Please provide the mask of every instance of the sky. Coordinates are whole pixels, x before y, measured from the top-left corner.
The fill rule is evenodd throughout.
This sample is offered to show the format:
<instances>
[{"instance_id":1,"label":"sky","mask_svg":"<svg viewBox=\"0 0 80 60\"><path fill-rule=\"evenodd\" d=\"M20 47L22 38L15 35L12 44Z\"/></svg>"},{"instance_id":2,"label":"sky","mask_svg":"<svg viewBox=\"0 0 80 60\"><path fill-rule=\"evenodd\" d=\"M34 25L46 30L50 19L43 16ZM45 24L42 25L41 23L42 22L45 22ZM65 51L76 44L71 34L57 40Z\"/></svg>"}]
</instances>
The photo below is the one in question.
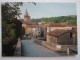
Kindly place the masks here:
<instances>
[{"instance_id":1,"label":"sky","mask_svg":"<svg viewBox=\"0 0 80 60\"><path fill-rule=\"evenodd\" d=\"M35 5L31 3L23 3L23 6L20 6L20 8L22 15L19 16L22 18L24 18L24 14L27 8L28 13L32 20L34 17L35 19L38 18L47 17L51 17L64 16L73 15L77 15L76 8L76 3L68 3L70 2L66 3L63 3L59 2L61 3L57 2L59 3L53 2L36 2L36 5Z\"/></svg>"}]
</instances>

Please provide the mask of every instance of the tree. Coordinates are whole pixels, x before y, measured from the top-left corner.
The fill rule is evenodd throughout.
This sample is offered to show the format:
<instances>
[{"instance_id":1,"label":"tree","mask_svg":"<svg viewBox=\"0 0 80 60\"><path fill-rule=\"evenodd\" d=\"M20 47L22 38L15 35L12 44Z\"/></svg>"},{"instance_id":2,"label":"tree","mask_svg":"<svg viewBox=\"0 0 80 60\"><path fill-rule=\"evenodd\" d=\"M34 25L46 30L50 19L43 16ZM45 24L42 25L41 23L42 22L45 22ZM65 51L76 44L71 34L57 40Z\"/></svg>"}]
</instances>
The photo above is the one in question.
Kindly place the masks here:
<instances>
[{"instance_id":1,"label":"tree","mask_svg":"<svg viewBox=\"0 0 80 60\"><path fill-rule=\"evenodd\" d=\"M17 43L17 39L21 34L21 30L20 32L21 29L22 24L21 26L22 23L21 22L17 20L18 19L13 17L17 16L20 17L20 13L21 15L19 6L22 6L23 2L5 2L7 3L2 3L1 5L2 19L2 53L3 57L5 55L11 56L13 54L14 48L13 50L14 46L13 45ZM35 5L37 4L35 2L31 2Z\"/></svg>"},{"instance_id":2,"label":"tree","mask_svg":"<svg viewBox=\"0 0 80 60\"><path fill-rule=\"evenodd\" d=\"M20 6L22 6L23 3L21 2L12 2L14 3L10 2L6 2L8 3L2 3L1 7L2 11L1 9L2 13L2 20L8 19L6 20L11 20L16 16L14 15L19 16L21 14L20 11L19 5ZM5 17L5 18L4 19L4 17Z\"/></svg>"},{"instance_id":3,"label":"tree","mask_svg":"<svg viewBox=\"0 0 80 60\"><path fill-rule=\"evenodd\" d=\"M18 16L21 14L20 11L19 5L20 6L22 6L23 3L21 2L17 2L11 3L13 2L9 2L5 3L2 3L1 7L2 11L1 9L2 13L2 41L4 45L4 43L7 44L11 39L10 40L11 34L10 30L11 30L14 25L15 27L15 24L13 23L11 23L13 19L15 16L15 15ZM7 38L9 39L6 39ZM5 42L5 41L6 41L7 42Z\"/></svg>"},{"instance_id":4,"label":"tree","mask_svg":"<svg viewBox=\"0 0 80 60\"><path fill-rule=\"evenodd\" d=\"M38 19L32 19L34 22L34 20L38 22L37 23L41 21L52 22L57 22L55 23L62 22L66 22L70 20L77 20L77 16L75 15L71 15L73 16L63 16L55 17L51 17L49 18L45 17Z\"/></svg>"},{"instance_id":5,"label":"tree","mask_svg":"<svg viewBox=\"0 0 80 60\"><path fill-rule=\"evenodd\" d=\"M68 20L68 22L67 20L68 24L73 26L77 26L77 21L75 20Z\"/></svg>"},{"instance_id":6,"label":"tree","mask_svg":"<svg viewBox=\"0 0 80 60\"><path fill-rule=\"evenodd\" d=\"M13 50L13 45L17 43L17 37L16 39L17 34L16 36L16 31L20 29L17 29L17 26L19 25L17 25L19 22L16 24L16 22L18 20L14 19L16 20L15 22L13 21L15 16L19 16L21 13L20 14L20 10L19 6L23 6L21 5L24 3L20 2L11 3L13 2L9 2L5 3L2 3L1 7L2 17L2 55L5 56L3 55L7 55L11 56L13 54L14 48ZM13 28L14 27L16 28Z\"/></svg>"}]
</instances>

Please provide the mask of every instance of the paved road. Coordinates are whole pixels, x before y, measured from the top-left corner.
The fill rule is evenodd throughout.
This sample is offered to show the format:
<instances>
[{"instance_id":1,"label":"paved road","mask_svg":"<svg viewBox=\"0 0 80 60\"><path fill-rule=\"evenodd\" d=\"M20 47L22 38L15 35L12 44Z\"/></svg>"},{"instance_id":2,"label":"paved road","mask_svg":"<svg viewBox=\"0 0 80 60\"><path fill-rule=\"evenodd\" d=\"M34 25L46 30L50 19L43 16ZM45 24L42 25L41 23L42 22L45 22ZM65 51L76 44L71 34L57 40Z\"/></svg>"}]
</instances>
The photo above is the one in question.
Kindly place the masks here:
<instances>
[{"instance_id":1,"label":"paved road","mask_svg":"<svg viewBox=\"0 0 80 60\"><path fill-rule=\"evenodd\" d=\"M22 44L21 47L21 52L22 56L59 56L59 55L52 51L44 47L33 42L31 41L33 40L22 40L21 43Z\"/></svg>"}]
</instances>

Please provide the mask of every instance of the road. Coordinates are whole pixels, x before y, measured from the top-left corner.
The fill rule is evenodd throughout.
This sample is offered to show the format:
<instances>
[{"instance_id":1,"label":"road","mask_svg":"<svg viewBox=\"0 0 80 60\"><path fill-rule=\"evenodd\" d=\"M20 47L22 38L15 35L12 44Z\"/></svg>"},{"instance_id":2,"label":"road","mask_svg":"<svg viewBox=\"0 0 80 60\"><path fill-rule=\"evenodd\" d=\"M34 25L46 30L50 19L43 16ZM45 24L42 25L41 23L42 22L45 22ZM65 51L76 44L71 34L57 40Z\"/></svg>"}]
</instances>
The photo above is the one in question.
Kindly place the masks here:
<instances>
[{"instance_id":1,"label":"road","mask_svg":"<svg viewBox=\"0 0 80 60\"><path fill-rule=\"evenodd\" d=\"M21 40L21 55L24 56L28 56L32 57L35 56L33 57L37 56L35 57L40 56L40 57L47 56L60 56L58 54L44 47L33 42L31 41L33 40Z\"/></svg>"}]
</instances>

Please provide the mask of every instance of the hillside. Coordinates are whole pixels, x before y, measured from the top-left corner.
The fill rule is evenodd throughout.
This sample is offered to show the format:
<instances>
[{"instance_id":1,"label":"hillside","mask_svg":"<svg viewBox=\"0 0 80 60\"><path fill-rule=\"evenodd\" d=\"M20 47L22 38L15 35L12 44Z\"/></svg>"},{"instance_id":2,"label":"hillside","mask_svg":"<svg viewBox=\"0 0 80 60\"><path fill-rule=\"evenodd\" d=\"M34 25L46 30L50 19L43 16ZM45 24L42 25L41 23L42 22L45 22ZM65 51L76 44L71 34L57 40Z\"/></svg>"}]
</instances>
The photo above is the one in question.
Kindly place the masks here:
<instances>
[{"instance_id":1,"label":"hillside","mask_svg":"<svg viewBox=\"0 0 80 60\"><path fill-rule=\"evenodd\" d=\"M41 21L50 22L56 22L56 23L60 22L64 22L70 24L68 25L76 26L77 24L77 16L75 15L71 15L69 16L65 16L53 17L48 17L50 18L45 17L37 19L32 19L32 21L37 23Z\"/></svg>"}]
</instances>

